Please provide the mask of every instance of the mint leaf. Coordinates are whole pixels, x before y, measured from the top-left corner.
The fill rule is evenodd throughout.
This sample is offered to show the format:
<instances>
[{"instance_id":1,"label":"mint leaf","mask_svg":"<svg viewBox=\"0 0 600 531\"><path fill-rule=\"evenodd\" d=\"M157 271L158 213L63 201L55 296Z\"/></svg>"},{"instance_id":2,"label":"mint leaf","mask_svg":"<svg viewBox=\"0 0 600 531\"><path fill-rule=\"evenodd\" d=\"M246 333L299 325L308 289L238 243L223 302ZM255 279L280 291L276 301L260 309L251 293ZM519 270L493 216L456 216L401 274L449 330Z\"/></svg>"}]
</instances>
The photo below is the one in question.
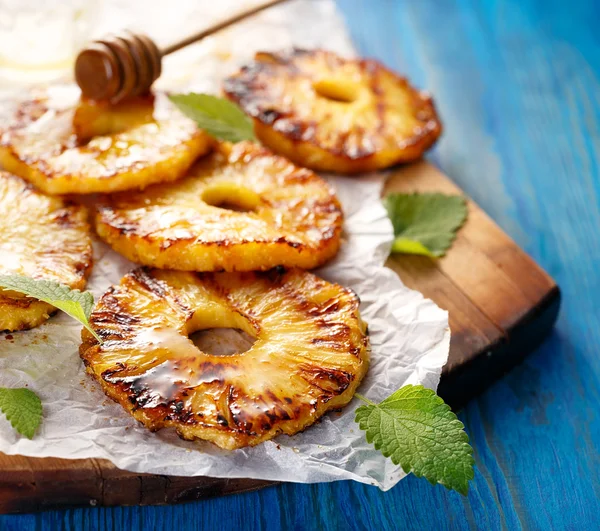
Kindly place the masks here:
<instances>
[{"instance_id":1,"label":"mint leaf","mask_svg":"<svg viewBox=\"0 0 600 531\"><path fill-rule=\"evenodd\" d=\"M42 415L42 405L38 396L28 389L24 388L11 389L9 388L0 388L0 409L4 414L16 431L27 438L32 439L41 421Z\"/></svg>"},{"instance_id":2,"label":"mint leaf","mask_svg":"<svg viewBox=\"0 0 600 531\"><path fill-rule=\"evenodd\" d=\"M18 275L0 275L0 288L16 291L28 296L42 301L52 305L66 313L83 324L83 326L89 330L100 343L101 341L99 337L90 326L89 319L94 303L93 296L89 291L82 292L78 290L74 290L57 282L44 280L40 280Z\"/></svg>"},{"instance_id":3,"label":"mint leaf","mask_svg":"<svg viewBox=\"0 0 600 531\"><path fill-rule=\"evenodd\" d=\"M238 142L244 140L255 140L252 120L234 103L226 99L207 94L189 93L187 94L173 94L168 97L184 114L196 122L199 127L215 138L233 142Z\"/></svg>"},{"instance_id":4,"label":"mint leaf","mask_svg":"<svg viewBox=\"0 0 600 531\"><path fill-rule=\"evenodd\" d=\"M380 403L376 404L357 394L356 396L369 404L357 408L355 420L366 433L367 442L371 443L395 464L399 464L406 473L412 473L419 477L424 477L432 484L439 483L464 495L468 493L468 483L474 476L474 467L473 451L470 445L462 423L435 392L422 386L407 385L395 392Z\"/></svg>"},{"instance_id":5,"label":"mint leaf","mask_svg":"<svg viewBox=\"0 0 600 531\"><path fill-rule=\"evenodd\" d=\"M439 193L423 193L403 194L395 193L385 196L384 203L394 228L395 240L392 246L392 252L424 255L434 257L441 257L448 250L455 238L457 231L465 221L467 216L467 207L465 199L460 196L447 195Z\"/></svg>"}]
</instances>

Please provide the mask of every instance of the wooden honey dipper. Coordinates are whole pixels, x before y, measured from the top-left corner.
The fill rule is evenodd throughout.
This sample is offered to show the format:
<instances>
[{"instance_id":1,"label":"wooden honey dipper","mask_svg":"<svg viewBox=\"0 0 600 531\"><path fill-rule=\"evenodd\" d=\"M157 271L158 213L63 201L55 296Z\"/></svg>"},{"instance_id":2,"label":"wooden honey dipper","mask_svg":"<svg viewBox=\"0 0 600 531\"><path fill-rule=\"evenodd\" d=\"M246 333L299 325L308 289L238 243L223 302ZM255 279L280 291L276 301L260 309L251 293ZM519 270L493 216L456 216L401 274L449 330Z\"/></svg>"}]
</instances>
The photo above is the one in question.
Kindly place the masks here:
<instances>
[{"instance_id":1,"label":"wooden honey dipper","mask_svg":"<svg viewBox=\"0 0 600 531\"><path fill-rule=\"evenodd\" d=\"M270 0L238 13L211 26L161 49L147 36L126 31L93 42L79 53L75 62L75 77L84 97L95 100L107 100L114 104L128 97L146 94L153 83L161 74L161 61L163 57L235 23L286 0Z\"/></svg>"}]
</instances>

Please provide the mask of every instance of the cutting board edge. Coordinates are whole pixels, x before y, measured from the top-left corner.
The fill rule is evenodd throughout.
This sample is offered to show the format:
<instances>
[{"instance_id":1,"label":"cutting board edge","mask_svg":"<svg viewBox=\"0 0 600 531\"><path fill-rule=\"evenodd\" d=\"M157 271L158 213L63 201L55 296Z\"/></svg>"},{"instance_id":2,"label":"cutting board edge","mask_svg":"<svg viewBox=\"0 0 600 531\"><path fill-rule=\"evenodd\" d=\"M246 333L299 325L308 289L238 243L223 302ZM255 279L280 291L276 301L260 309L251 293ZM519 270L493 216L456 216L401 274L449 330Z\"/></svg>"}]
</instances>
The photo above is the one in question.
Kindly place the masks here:
<instances>
[{"instance_id":1,"label":"cutting board edge","mask_svg":"<svg viewBox=\"0 0 600 531\"><path fill-rule=\"evenodd\" d=\"M456 411L460 410L470 400L478 396L512 369L522 362L541 345L553 329L559 314L562 296L558 285L554 284L545 297L533 308L509 329L505 331L505 335L499 340L482 351L467 362L457 366L454 370L443 373L438 388L438 394ZM502 360L501 364L496 363L498 358ZM470 389L468 393L462 391L466 388ZM494 357L495 364L491 363Z\"/></svg>"},{"instance_id":2,"label":"cutting board edge","mask_svg":"<svg viewBox=\"0 0 600 531\"><path fill-rule=\"evenodd\" d=\"M175 477L136 473L119 470L119 478L103 478L101 469L104 462L108 468L115 468L112 463L99 459L86 459L72 460L51 458L56 465L62 462L71 469L79 464L85 469L90 461L98 461L98 473L92 480L71 482L67 480L54 482L28 483L25 487L26 492L21 495L14 492L14 486L0 483L0 514L20 514L74 508L124 506L156 506L186 503L227 495L249 492L275 485L280 482L267 480L256 480L248 478L230 479L203 477ZM160 492L148 492L149 496L145 496L143 490L139 497L135 495L135 485L143 485L149 483L162 485Z\"/></svg>"}]
</instances>

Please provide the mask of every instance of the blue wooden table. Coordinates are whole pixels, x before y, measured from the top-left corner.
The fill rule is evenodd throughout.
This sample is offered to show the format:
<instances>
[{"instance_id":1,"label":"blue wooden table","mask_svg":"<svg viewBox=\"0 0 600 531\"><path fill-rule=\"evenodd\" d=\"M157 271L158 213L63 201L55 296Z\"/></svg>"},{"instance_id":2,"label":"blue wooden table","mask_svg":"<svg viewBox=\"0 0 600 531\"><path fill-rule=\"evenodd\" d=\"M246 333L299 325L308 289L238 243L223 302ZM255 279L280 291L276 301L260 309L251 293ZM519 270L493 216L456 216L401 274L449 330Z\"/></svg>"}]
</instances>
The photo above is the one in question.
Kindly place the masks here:
<instances>
[{"instance_id":1,"label":"blue wooden table","mask_svg":"<svg viewBox=\"0 0 600 531\"><path fill-rule=\"evenodd\" d=\"M600 1L522 0L477 2L466 0L338 0L355 42L363 54L379 58L433 93L445 124L445 135L430 157L449 175L558 281L565 298L555 332L537 352L478 399L471 402L460 415L473 442L477 467L468 498L410 477L385 494L372 487L346 482L323 485L283 485L256 492L180 506L73 510L1 518L0 529L92 528L97 529L354 529L597 529L600 525L600 36Z\"/></svg>"}]
</instances>

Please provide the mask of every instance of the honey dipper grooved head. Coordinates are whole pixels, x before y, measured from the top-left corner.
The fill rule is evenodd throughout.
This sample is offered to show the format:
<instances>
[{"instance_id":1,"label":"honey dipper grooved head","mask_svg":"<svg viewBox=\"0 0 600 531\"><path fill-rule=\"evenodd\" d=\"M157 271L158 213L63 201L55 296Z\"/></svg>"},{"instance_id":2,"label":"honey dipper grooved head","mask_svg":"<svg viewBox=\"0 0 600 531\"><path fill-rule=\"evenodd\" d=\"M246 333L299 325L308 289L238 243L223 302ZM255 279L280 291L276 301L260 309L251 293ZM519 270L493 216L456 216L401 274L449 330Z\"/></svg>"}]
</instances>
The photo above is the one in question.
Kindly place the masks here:
<instances>
[{"instance_id":1,"label":"honey dipper grooved head","mask_svg":"<svg viewBox=\"0 0 600 531\"><path fill-rule=\"evenodd\" d=\"M115 103L131 96L141 95L148 92L153 82L161 75L161 55L160 51L153 41L144 35L138 35L127 32L118 35L114 35L94 42L79 53L75 63L75 79L81 90L84 97L99 101L105 100Z\"/></svg>"}]
</instances>

